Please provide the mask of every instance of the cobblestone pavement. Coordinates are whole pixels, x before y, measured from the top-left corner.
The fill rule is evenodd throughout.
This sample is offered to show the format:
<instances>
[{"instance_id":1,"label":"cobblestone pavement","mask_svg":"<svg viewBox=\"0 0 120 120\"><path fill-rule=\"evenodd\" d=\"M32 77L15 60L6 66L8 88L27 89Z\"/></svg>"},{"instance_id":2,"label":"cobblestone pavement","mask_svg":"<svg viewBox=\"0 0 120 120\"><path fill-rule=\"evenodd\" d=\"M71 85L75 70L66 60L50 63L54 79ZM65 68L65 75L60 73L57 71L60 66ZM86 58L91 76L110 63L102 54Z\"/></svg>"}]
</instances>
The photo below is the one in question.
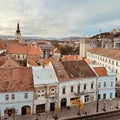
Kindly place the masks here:
<instances>
[{"instance_id":1,"label":"cobblestone pavement","mask_svg":"<svg viewBox=\"0 0 120 120\"><path fill-rule=\"evenodd\" d=\"M113 111L118 109L120 109L116 107L120 107L120 101L119 99L115 99L113 100L105 100L99 101L98 113L109 111ZM9 120L16 120L14 119L19 120L37 120L35 119L42 120L54 120L55 113L53 112L44 112L46 113L42 113L39 115L30 115L20 116L16 116L15 119L13 118L9 118ZM57 114L58 120L61 120L69 118L77 117L78 116L77 112L78 114L78 110L77 107L73 106L75 107L70 107L70 109L65 108L61 110L59 111L61 112L57 112ZM89 114L96 114L96 107L97 103L95 102L90 102L92 103L88 103L84 104L84 106L80 111L80 115L83 116Z\"/></svg>"}]
</instances>

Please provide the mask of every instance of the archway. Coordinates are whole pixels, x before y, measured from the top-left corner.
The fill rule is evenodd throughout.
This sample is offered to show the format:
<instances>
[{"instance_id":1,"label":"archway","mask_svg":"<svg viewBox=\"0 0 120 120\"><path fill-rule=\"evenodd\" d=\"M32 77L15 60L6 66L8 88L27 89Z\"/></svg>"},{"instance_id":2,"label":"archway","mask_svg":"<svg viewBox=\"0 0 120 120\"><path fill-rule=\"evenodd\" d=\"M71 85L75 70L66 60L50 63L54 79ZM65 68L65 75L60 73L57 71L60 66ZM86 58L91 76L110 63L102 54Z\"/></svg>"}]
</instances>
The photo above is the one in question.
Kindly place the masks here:
<instances>
[{"instance_id":1,"label":"archway","mask_svg":"<svg viewBox=\"0 0 120 120\"><path fill-rule=\"evenodd\" d=\"M24 115L31 114L31 107L29 106L23 106L21 109L21 115Z\"/></svg>"},{"instance_id":2,"label":"archway","mask_svg":"<svg viewBox=\"0 0 120 120\"><path fill-rule=\"evenodd\" d=\"M61 99L61 108L66 107L67 103L67 99L66 98L62 98L64 99Z\"/></svg>"}]
</instances>

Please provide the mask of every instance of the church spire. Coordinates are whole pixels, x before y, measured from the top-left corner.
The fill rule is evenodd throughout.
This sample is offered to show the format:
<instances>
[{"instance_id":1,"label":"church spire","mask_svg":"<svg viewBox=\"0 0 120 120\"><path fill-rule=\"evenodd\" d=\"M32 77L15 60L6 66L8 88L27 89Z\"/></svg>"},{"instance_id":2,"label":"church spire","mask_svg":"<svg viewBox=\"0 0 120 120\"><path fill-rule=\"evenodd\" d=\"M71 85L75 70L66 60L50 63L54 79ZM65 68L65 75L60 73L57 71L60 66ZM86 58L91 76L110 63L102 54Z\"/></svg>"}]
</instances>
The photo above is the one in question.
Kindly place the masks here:
<instances>
[{"instance_id":1,"label":"church spire","mask_svg":"<svg viewBox=\"0 0 120 120\"><path fill-rule=\"evenodd\" d=\"M17 28L16 33L20 33L19 22L17 24Z\"/></svg>"},{"instance_id":2,"label":"church spire","mask_svg":"<svg viewBox=\"0 0 120 120\"><path fill-rule=\"evenodd\" d=\"M21 43L21 34L19 25L19 21L17 24L16 36L16 40L20 41L18 42Z\"/></svg>"}]
</instances>

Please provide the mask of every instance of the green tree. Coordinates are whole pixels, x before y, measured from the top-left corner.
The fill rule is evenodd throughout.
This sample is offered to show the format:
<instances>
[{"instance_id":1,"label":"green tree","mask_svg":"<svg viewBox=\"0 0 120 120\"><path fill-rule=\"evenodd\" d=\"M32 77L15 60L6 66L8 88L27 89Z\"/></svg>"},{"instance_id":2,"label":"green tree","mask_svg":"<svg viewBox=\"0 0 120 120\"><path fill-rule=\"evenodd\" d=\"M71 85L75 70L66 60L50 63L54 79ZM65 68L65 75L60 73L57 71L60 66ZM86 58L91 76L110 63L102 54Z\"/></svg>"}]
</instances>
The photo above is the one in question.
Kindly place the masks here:
<instances>
[{"instance_id":1,"label":"green tree","mask_svg":"<svg viewBox=\"0 0 120 120\"><path fill-rule=\"evenodd\" d=\"M58 48L60 51L62 55L68 55L73 53L73 50L71 46L65 45L62 45L58 46Z\"/></svg>"}]
</instances>

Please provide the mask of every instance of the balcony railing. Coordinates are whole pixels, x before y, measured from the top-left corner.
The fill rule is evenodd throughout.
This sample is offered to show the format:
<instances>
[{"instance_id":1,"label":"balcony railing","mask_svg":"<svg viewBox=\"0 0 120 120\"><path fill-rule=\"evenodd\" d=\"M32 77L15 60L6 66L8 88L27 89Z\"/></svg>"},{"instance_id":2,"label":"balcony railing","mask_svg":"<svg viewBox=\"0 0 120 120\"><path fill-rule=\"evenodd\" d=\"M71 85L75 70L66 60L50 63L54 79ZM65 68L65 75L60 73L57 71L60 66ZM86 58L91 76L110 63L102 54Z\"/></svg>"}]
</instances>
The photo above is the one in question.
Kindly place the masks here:
<instances>
[{"instance_id":1,"label":"balcony railing","mask_svg":"<svg viewBox=\"0 0 120 120\"><path fill-rule=\"evenodd\" d=\"M88 91L86 90L84 90L82 91L73 93L78 96L80 95L89 94L87 93L91 94L89 93L95 93L96 91L97 90L92 90Z\"/></svg>"}]
</instances>

